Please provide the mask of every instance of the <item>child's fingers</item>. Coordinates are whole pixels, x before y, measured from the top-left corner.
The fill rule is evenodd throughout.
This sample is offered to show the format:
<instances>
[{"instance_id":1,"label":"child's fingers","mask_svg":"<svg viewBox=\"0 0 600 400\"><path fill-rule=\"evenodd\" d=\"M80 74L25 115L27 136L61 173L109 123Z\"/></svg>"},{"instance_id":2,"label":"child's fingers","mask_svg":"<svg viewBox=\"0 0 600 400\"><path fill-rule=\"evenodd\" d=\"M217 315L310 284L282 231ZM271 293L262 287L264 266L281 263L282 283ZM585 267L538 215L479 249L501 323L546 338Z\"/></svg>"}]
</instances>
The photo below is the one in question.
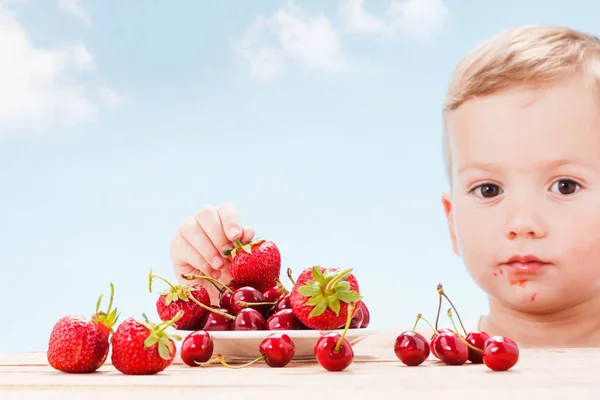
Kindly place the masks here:
<instances>
[{"instance_id":1,"label":"child's fingers","mask_svg":"<svg viewBox=\"0 0 600 400\"><path fill-rule=\"evenodd\" d=\"M170 253L175 269L175 271L178 277L183 273L190 273L200 275L212 276L212 269L201 254L197 252L187 240L178 233L173 240L171 246Z\"/></svg>"},{"instance_id":2,"label":"child's fingers","mask_svg":"<svg viewBox=\"0 0 600 400\"><path fill-rule=\"evenodd\" d=\"M181 226L180 231L182 237L202 256L206 263L210 265L211 269L220 269L223 265L223 259L213 244L210 239L196 219L192 217ZM210 271L211 275L212 277L212 271Z\"/></svg>"},{"instance_id":3,"label":"child's fingers","mask_svg":"<svg viewBox=\"0 0 600 400\"><path fill-rule=\"evenodd\" d=\"M231 204L224 204L218 208L218 214L219 214L224 233L229 240L229 241L234 242L241 237L242 233L242 229L241 220L239 213L236 207Z\"/></svg>"},{"instance_id":4,"label":"child's fingers","mask_svg":"<svg viewBox=\"0 0 600 400\"><path fill-rule=\"evenodd\" d=\"M254 229L250 227L244 227L242 236L240 240L245 244L250 242L253 238L255 234Z\"/></svg>"},{"instance_id":5,"label":"child's fingers","mask_svg":"<svg viewBox=\"0 0 600 400\"><path fill-rule=\"evenodd\" d=\"M204 207L195 215L195 220L210 242L212 249L208 250L207 247L206 254L202 253L207 259L214 269L218 270L224 267L225 265L224 257L221 252L230 242L225 235L218 212L214 207Z\"/></svg>"}]
</instances>

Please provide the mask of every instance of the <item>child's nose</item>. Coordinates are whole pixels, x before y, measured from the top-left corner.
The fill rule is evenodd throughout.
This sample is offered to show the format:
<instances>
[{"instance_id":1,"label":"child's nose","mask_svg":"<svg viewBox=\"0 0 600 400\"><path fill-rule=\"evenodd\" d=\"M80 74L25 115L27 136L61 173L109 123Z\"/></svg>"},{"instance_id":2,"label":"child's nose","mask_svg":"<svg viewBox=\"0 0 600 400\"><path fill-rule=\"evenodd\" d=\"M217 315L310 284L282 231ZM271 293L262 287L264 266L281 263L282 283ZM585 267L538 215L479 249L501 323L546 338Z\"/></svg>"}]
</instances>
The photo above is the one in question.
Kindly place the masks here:
<instances>
[{"instance_id":1,"label":"child's nose","mask_svg":"<svg viewBox=\"0 0 600 400\"><path fill-rule=\"evenodd\" d=\"M510 212L507 218L505 226L505 235L508 239L527 238L541 238L547 236L547 229L537 210L536 211L535 206L526 206Z\"/></svg>"}]
</instances>

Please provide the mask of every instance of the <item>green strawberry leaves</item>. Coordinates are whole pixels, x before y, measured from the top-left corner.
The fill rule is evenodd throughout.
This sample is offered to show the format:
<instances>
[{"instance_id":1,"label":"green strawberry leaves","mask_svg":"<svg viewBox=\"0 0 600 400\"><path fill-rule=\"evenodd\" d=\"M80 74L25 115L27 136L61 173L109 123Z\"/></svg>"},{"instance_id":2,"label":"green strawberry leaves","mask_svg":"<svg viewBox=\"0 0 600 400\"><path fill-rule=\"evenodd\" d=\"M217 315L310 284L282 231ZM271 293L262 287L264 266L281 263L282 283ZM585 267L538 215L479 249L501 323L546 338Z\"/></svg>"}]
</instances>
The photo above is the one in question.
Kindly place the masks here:
<instances>
[{"instance_id":1,"label":"green strawberry leaves","mask_svg":"<svg viewBox=\"0 0 600 400\"><path fill-rule=\"evenodd\" d=\"M233 258L242 250L249 254L251 254L252 250L252 247L265 241L262 239L256 239L253 241L249 243L244 245L241 241L239 237L235 242L236 246L232 249L223 250L222 254L226 256L230 256Z\"/></svg>"},{"instance_id":2,"label":"green strawberry leaves","mask_svg":"<svg viewBox=\"0 0 600 400\"><path fill-rule=\"evenodd\" d=\"M148 348L156 344L157 344L157 350L160 357L168 361L175 350L172 340L183 340L179 335L169 335L164 331L182 317L183 312L179 311L171 320L163 322L157 325L150 321L146 315L142 314L144 320L138 319L137 321L149 330L149 334L144 341L144 348Z\"/></svg>"},{"instance_id":3,"label":"green strawberry leaves","mask_svg":"<svg viewBox=\"0 0 600 400\"><path fill-rule=\"evenodd\" d=\"M351 290L351 286L347 279L351 276L352 268L338 273L338 272L332 269L326 269L324 274L320 266L313 266L312 273L313 280L308 281L298 289L299 293L308 298L305 304L307 306L314 306L308 317L315 317L323 314L329 308L338 316L341 309L341 302L346 303L357 302L363 298L358 292Z\"/></svg>"}]
</instances>

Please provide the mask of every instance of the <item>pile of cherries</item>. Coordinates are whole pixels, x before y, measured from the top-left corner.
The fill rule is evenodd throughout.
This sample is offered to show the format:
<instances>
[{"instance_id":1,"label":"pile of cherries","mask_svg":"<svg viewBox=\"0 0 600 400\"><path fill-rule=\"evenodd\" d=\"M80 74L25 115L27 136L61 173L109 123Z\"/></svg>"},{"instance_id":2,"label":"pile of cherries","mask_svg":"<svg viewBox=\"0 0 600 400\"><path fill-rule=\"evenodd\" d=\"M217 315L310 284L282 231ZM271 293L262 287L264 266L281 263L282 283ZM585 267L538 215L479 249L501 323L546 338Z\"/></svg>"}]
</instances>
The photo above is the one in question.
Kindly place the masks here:
<instances>
[{"instance_id":1,"label":"pile of cherries","mask_svg":"<svg viewBox=\"0 0 600 400\"><path fill-rule=\"evenodd\" d=\"M486 332L478 330L467 332L462 323L456 309L444 291L443 286L439 283L437 288L440 298L435 327L419 313L413 330L403 332L396 338L394 349L397 358L408 366L418 366L427 360L431 354L447 365L464 365L469 361L473 364L484 364L493 371L505 371L511 369L519 360L519 347L515 341L509 338L501 336L490 337ZM445 328L437 329L442 301L442 296L448 301L452 308L448 310L447 314L451 321L454 329ZM417 323L422 319L435 331L429 341L422 335L415 331ZM460 334L452 317L453 308L458 317L465 336Z\"/></svg>"},{"instance_id":2,"label":"pile of cherries","mask_svg":"<svg viewBox=\"0 0 600 400\"><path fill-rule=\"evenodd\" d=\"M208 279L219 291L218 304L205 307L209 310L199 325L199 330L208 331L227 331L232 330L236 331L261 330L304 330L309 329L296 316L291 307L289 291L278 280L276 285L261 292L252 286L245 286L232 282L226 285L207 277L183 273L182 278L189 280L200 279ZM351 329L367 328L370 322L370 315L367 307L362 301L355 312L350 325ZM287 270L291 280L291 271Z\"/></svg>"}]
</instances>

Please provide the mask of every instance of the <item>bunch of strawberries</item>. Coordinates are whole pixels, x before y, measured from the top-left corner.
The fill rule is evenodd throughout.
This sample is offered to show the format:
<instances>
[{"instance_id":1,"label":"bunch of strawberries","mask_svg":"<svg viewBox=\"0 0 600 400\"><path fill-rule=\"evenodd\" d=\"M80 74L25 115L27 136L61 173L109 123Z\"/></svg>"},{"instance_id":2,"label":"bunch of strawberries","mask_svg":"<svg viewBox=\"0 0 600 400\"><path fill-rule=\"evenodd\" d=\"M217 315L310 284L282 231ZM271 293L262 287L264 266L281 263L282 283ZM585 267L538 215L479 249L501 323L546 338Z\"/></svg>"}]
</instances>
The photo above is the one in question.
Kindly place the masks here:
<instances>
[{"instance_id":1,"label":"bunch of strawberries","mask_svg":"<svg viewBox=\"0 0 600 400\"><path fill-rule=\"evenodd\" d=\"M130 317L119 324L117 330L113 329L118 319L117 310L112 308L114 289L112 283L110 303L107 312L99 311L102 295L98 301L95 314L90 319L79 316L66 316L57 322L51 333L47 355L50 365L60 371L75 373L93 372L104 364L112 346L111 361L116 369L125 374L154 374L162 371L172 363L177 351L174 342L182 337L166 333L169 327L188 331L235 330L274 330L306 329L329 330L343 328L366 328L370 322L369 312L360 295L358 282L351 269L342 270L317 266L305 269L295 281L288 268L288 275L294 286L288 291L280 281L281 257L279 250L273 242L261 239L245 244L238 241L233 249L223 254L231 258L230 272L233 280L226 284L204 275L181 275L184 279L195 282L175 285L149 271L149 292L155 279L163 280L169 287L158 296L155 306L162 323L154 324L144 314L142 318ZM207 291L201 283L213 284L219 291L218 304L212 305ZM344 338L337 335L335 350L339 351Z\"/></svg>"}]
</instances>

